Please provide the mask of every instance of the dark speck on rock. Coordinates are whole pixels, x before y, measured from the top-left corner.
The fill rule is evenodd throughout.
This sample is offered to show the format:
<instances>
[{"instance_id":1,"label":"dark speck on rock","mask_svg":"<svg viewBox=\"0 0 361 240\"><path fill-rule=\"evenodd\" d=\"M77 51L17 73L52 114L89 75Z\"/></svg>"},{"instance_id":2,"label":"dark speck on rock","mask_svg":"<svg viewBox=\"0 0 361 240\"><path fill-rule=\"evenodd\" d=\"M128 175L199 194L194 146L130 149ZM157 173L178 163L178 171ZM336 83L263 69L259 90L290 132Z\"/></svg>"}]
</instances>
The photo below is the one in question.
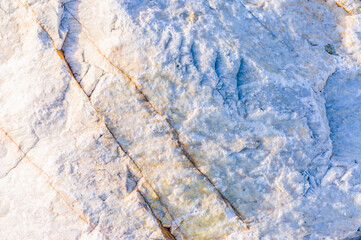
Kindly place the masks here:
<instances>
[{"instance_id":1,"label":"dark speck on rock","mask_svg":"<svg viewBox=\"0 0 361 240\"><path fill-rule=\"evenodd\" d=\"M326 46L325 44L325 51L331 55L337 55L335 50L333 46L331 44L327 44Z\"/></svg>"}]
</instances>

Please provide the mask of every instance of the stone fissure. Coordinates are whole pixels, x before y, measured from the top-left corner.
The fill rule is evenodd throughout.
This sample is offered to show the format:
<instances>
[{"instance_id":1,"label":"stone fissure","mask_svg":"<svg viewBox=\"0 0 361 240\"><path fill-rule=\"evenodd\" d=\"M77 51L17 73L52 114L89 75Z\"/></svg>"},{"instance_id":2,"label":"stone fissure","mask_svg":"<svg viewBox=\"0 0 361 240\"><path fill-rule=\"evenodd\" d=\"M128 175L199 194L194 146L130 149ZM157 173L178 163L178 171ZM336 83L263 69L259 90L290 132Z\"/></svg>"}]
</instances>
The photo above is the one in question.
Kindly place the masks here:
<instances>
[{"instance_id":1,"label":"stone fissure","mask_svg":"<svg viewBox=\"0 0 361 240\"><path fill-rule=\"evenodd\" d=\"M17 161L15 165L6 172L2 178L4 178L8 176L14 169L18 167L18 166L26 157L29 151L32 150L35 146L34 144L34 146L24 153L24 155ZM19 150L22 152L23 152L20 148L19 146Z\"/></svg>"},{"instance_id":2,"label":"stone fissure","mask_svg":"<svg viewBox=\"0 0 361 240\"><path fill-rule=\"evenodd\" d=\"M172 131L172 136L176 141L177 145L180 149L182 153L192 165L211 185L215 189L217 193L224 202L229 206L230 206L247 230L250 230L240 213L236 208L223 194L220 190L216 188L215 184L213 182L206 174L202 172L196 164L194 160L185 148L185 144L179 140L179 134L174 127L170 119L166 116L166 121L168 125ZM144 94L139 85L122 69L116 65L108 58L104 55L89 36L85 35L87 39L91 42L98 52L101 55L115 68L130 82L134 85L138 93L142 96L144 101L149 104L150 108L159 116L163 116L157 108L153 105L148 96ZM72 17L89 33L89 30L77 19L75 17L64 5L64 9L69 12ZM113 135L114 139L116 137Z\"/></svg>"},{"instance_id":3,"label":"stone fissure","mask_svg":"<svg viewBox=\"0 0 361 240\"><path fill-rule=\"evenodd\" d=\"M152 190L156 195L161 204L166 210L166 211L171 217L174 220L171 213L169 211L165 205L161 200L160 196L159 195L152 186L142 173L141 169L140 168L133 159L118 141L114 134L107 125L103 119L103 116L96 110L91 101L90 97L89 97L76 79L72 70L70 66L65 57L64 53L62 49L58 50L55 46L54 40L53 39L49 33L40 21L35 12L28 3L25 4L18 0L26 9L31 9L32 13L35 15L35 20L44 31L49 37L50 38L57 53L59 57L65 64L69 73L78 86L82 91L92 106L94 110L105 127L115 141L119 147L135 166ZM175 239L175 238L172 234L167 228L163 227L164 228L161 228L162 233L166 235L166 239ZM163 226L160 220L159 220L158 225ZM81 218L86 221L89 224L84 215L84 217ZM169 236L173 236L173 238L169 238ZM151 210L152 211L152 215L154 215L153 211ZM149 209L151 209L149 203Z\"/></svg>"},{"instance_id":4,"label":"stone fissure","mask_svg":"<svg viewBox=\"0 0 361 240\"><path fill-rule=\"evenodd\" d=\"M163 235L166 240L176 240L175 236L171 233L170 228L168 228L164 227L161 221L154 213L154 212L149 203L141 192L140 192L138 188L136 191L140 196L144 204L141 204L147 211L151 213L152 217L154 218L158 225L161 230L161 231Z\"/></svg>"},{"instance_id":5,"label":"stone fissure","mask_svg":"<svg viewBox=\"0 0 361 240\"><path fill-rule=\"evenodd\" d=\"M29 163L40 171L42 176L43 176L48 179L46 180L50 187L51 188L55 191L70 209L83 221L87 224L89 225L90 224L85 215L83 211L81 209L81 213L77 213L79 212L74 208L70 202L63 193L62 193L54 187L50 177L44 170L34 163L31 159L27 154L30 151L24 152L20 146L5 130L0 128L1 131L7 136L9 140L15 144L18 148L21 153L22 151L23 156L21 160L26 159Z\"/></svg>"}]
</instances>

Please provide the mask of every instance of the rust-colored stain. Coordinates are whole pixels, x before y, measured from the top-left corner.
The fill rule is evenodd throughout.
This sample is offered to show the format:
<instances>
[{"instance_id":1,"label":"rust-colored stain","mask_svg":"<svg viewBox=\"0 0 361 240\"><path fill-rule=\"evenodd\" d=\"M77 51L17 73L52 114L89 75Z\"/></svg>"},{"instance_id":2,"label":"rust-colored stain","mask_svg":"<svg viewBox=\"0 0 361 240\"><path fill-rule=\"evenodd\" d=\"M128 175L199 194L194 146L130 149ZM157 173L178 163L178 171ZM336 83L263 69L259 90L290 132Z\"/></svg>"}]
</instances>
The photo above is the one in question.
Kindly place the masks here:
<instances>
[{"instance_id":1,"label":"rust-colored stain","mask_svg":"<svg viewBox=\"0 0 361 240\"><path fill-rule=\"evenodd\" d=\"M345 6L340 3L336 1L335 0L336 5L341 8L344 8L342 9L351 15L354 15L354 13L346 8Z\"/></svg>"}]
</instances>

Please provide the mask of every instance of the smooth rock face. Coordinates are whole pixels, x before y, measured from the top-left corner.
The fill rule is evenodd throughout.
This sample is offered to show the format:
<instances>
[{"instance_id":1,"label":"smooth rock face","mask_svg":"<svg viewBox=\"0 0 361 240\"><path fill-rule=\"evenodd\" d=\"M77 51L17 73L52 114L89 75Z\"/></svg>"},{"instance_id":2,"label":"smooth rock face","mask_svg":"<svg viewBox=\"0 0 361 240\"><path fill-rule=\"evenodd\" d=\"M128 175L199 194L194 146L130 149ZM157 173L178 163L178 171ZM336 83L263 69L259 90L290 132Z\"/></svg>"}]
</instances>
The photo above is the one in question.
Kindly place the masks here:
<instances>
[{"instance_id":1,"label":"smooth rock face","mask_svg":"<svg viewBox=\"0 0 361 240\"><path fill-rule=\"evenodd\" d=\"M0 239L283 239L352 239L360 236L361 216L361 111L361 2L352 0L323 1L255 0L230 1L214 0L201 1L139 0L0 0L0 206Z\"/></svg>"}]
</instances>

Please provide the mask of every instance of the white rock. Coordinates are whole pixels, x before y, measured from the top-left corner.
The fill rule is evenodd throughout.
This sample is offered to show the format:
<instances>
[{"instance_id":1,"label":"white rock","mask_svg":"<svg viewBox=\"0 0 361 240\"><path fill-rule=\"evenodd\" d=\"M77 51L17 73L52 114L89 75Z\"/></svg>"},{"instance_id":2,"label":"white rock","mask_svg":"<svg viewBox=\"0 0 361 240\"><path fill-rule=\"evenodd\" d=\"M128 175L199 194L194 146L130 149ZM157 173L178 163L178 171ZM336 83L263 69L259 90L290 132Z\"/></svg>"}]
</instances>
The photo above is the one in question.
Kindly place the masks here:
<instances>
[{"instance_id":1,"label":"white rock","mask_svg":"<svg viewBox=\"0 0 361 240\"><path fill-rule=\"evenodd\" d=\"M256 0L228 1L215 0L203 1L126 1L106 0L102 1L0 0L0 73L0 193L0 239L303 239L342 239L356 235L361 223L360 167L361 159L358 144L361 134L359 99L361 94L360 75L361 43L360 4L352 1L260 1Z\"/></svg>"}]
</instances>

